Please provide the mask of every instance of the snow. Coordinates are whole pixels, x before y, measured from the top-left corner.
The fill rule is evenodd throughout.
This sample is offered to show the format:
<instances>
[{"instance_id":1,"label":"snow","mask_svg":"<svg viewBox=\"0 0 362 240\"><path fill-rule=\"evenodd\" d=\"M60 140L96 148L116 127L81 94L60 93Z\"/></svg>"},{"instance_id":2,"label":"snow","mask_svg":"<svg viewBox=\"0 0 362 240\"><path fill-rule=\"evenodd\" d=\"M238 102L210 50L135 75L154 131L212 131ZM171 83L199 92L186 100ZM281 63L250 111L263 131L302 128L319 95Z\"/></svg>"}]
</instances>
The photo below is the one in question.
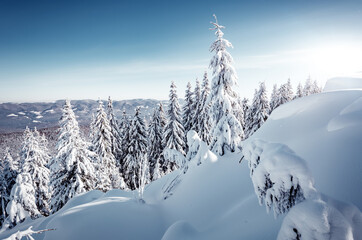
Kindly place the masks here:
<instances>
[{"instance_id":1,"label":"snow","mask_svg":"<svg viewBox=\"0 0 362 240\"><path fill-rule=\"evenodd\" d=\"M31 121L35 123L40 123L40 121L35 120Z\"/></svg>"},{"instance_id":2,"label":"snow","mask_svg":"<svg viewBox=\"0 0 362 240\"><path fill-rule=\"evenodd\" d=\"M352 205L333 200L324 195L321 199L309 200L303 202L295 206L285 218L278 236L278 239L291 239L297 235L294 229L298 229L298 233L305 239L335 240L344 239L358 239L362 234L362 214L357 208Z\"/></svg>"},{"instance_id":3,"label":"snow","mask_svg":"<svg viewBox=\"0 0 362 240\"><path fill-rule=\"evenodd\" d=\"M18 115L11 113L13 114L8 114L7 117L17 117Z\"/></svg>"},{"instance_id":4,"label":"snow","mask_svg":"<svg viewBox=\"0 0 362 240\"><path fill-rule=\"evenodd\" d=\"M351 89L362 89L362 78L352 78L340 77L336 77L338 78L333 78L328 80L323 90L324 92L340 90Z\"/></svg>"},{"instance_id":5,"label":"snow","mask_svg":"<svg viewBox=\"0 0 362 240\"><path fill-rule=\"evenodd\" d=\"M356 119L362 119L361 106L359 103L362 96L362 90L343 90L339 91L327 92L312 95L294 100L277 108L271 115L267 122L253 135L253 139L262 139L268 142L275 142L287 145L291 149L300 157L306 161L308 166L315 181L315 187L321 192L333 198L349 202L355 205L360 209L362 208L362 198L360 194L353 191L354 188L358 189L362 184L362 179L360 175L362 171L362 163L356 160L362 156L361 140L362 132L361 121Z\"/></svg>"},{"instance_id":6,"label":"snow","mask_svg":"<svg viewBox=\"0 0 362 240\"><path fill-rule=\"evenodd\" d=\"M41 115L41 112L39 111L29 111L32 113L36 115Z\"/></svg>"},{"instance_id":7,"label":"snow","mask_svg":"<svg viewBox=\"0 0 362 240\"><path fill-rule=\"evenodd\" d=\"M25 115L25 113L23 112L18 112L19 115Z\"/></svg>"},{"instance_id":8,"label":"snow","mask_svg":"<svg viewBox=\"0 0 362 240\"><path fill-rule=\"evenodd\" d=\"M78 195L72 199L58 212L48 217L25 222L8 231L0 233L0 238L5 238L18 231L33 226L34 231L43 229L56 228L56 230L32 236L36 239L68 240L77 239L207 239L296 239L299 233L303 239L360 239L362 235L362 219L361 221L362 196L359 190L362 184L361 141L362 131L361 122L354 119L361 119L361 105L362 91L357 89L326 92L296 99L277 108L259 130L244 142L244 159L239 163L243 156L241 152L227 152L222 156L209 153L194 131L188 133L189 148L195 153L189 160L186 155L189 167L186 173L179 169L147 185L144 192L143 202L136 198L137 193L118 190L114 190L104 193L96 190ZM296 202L287 213L274 218L273 214L268 214L259 204L254 186L263 186L259 181L266 172L270 173L270 177L276 184L269 191L276 197L279 189L286 188L299 184L303 192L303 198ZM250 158L256 165L253 174L256 179L250 179ZM199 156L204 156L210 154L198 164ZM287 181L289 172L293 174L293 180ZM171 194L166 191L172 185ZM254 155L260 157L258 164Z\"/></svg>"}]
</instances>

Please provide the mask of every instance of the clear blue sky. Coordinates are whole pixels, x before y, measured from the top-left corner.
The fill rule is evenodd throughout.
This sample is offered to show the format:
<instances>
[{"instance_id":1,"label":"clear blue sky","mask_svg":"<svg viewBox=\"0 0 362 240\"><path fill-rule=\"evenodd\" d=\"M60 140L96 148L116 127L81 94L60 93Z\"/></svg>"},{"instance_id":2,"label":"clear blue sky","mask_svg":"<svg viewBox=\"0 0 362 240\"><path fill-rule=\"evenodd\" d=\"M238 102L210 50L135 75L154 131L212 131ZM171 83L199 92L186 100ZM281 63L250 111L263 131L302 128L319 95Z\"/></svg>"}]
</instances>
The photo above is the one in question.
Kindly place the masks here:
<instances>
[{"instance_id":1,"label":"clear blue sky","mask_svg":"<svg viewBox=\"0 0 362 240\"><path fill-rule=\"evenodd\" d=\"M234 58L239 80L239 91L242 96L250 97L260 81L265 81L270 91L273 83L283 83L290 77L294 86L303 81L310 75L322 83L329 77L362 71L362 1L324 1L310 0L276 1L103 1L35 1L1 0L0 5L0 102L50 101L58 99L90 99L106 98L109 94L113 99L146 98L167 99L170 83L173 79L179 88L179 96L183 97L186 84L190 80L194 86L196 76L200 79L207 68L211 54L208 49L214 38L214 34L209 30L213 12L217 15L221 24L226 26L225 36L235 47L229 51Z\"/></svg>"}]
</instances>

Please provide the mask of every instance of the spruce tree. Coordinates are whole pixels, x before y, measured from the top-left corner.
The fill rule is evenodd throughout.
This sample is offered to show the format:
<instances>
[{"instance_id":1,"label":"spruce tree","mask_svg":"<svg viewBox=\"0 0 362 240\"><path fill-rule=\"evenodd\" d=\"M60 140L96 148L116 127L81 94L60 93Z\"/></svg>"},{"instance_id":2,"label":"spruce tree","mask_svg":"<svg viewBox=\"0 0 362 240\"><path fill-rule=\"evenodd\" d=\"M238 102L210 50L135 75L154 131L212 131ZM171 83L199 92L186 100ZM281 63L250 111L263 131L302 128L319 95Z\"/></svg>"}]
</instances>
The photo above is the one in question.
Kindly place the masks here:
<instances>
[{"instance_id":1,"label":"spruce tree","mask_svg":"<svg viewBox=\"0 0 362 240\"><path fill-rule=\"evenodd\" d=\"M130 125L130 142L128 146L128 153L125 159L123 170L123 177L126 184L129 189L133 190L137 189L144 183L142 177L149 179L149 175L145 173L146 169L144 168L144 164L148 165L147 160L147 132L144 121L140 115L140 108L137 106L135 114Z\"/></svg>"},{"instance_id":2,"label":"spruce tree","mask_svg":"<svg viewBox=\"0 0 362 240\"><path fill-rule=\"evenodd\" d=\"M42 215L47 216L49 215L50 211L49 205L50 197L49 185L50 171L47 166L50 158L45 144L46 142L35 128L33 133L30 132L26 134L27 139L24 139L23 150L21 157L22 166L21 168L21 172L30 174L32 186L34 187L35 193L36 205L38 210Z\"/></svg>"},{"instance_id":3,"label":"spruce tree","mask_svg":"<svg viewBox=\"0 0 362 240\"><path fill-rule=\"evenodd\" d=\"M254 93L256 93L254 97L252 105L248 114L248 115L251 119L249 120L251 121L249 126L248 133L248 137L250 136L261 127L261 125L267 120L270 111L266 88L264 81L263 83L260 83L259 90Z\"/></svg>"},{"instance_id":4,"label":"spruce tree","mask_svg":"<svg viewBox=\"0 0 362 240\"><path fill-rule=\"evenodd\" d=\"M16 181L16 178L18 173L14 163L14 161L10 153L10 152L9 148L6 148L4 157L0 163L0 198L1 203L0 214L0 229L8 215L6 211L6 207L10 199L11 190L14 185Z\"/></svg>"},{"instance_id":5,"label":"spruce tree","mask_svg":"<svg viewBox=\"0 0 362 240\"><path fill-rule=\"evenodd\" d=\"M196 79L196 83L194 92L194 96L193 105L191 106L192 112L192 121L191 125L192 125L190 129L185 129L185 135L187 135L187 132L192 129L193 131L194 129L197 133L199 130L199 116L200 112L199 111L201 107L200 105L201 103L201 91L200 84L198 79ZM187 149L187 144L185 144L185 145ZM186 137L185 138L186 140Z\"/></svg>"},{"instance_id":6,"label":"spruce tree","mask_svg":"<svg viewBox=\"0 0 362 240\"><path fill-rule=\"evenodd\" d=\"M185 156L185 134L184 129L181 123L181 112L176 91L176 85L172 82L169 96L170 98L167 114L168 116L168 122L165 128L164 136L163 140L164 140L165 149L173 149L179 152ZM170 159L166 159L162 167L165 173L172 171L178 168L177 164Z\"/></svg>"},{"instance_id":7,"label":"spruce tree","mask_svg":"<svg viewBox=\"0 0 362 240\"><path fill-rule=\"evenodd\" d=\"M277 84L274 84L273 87L273 89L270 100L270 113L276 108L278 103L279 97L278 95L279 93L278 89Z\"/></svg>"},{"instance_id":8,"label":"spruce tree","mask_svg":"<svg viewBox=\"0 0 362 240\"><path fill-rule=\"evenodd\" d=\"M113 108L113 104L111 99L110 96L108 100L107 111L107 115L109 122L111 130L112 150L112 152L114 156L118 161L116 162L119 162L120 157L122 149L121 142L120 130L119 127L118 122L115 116Z\"/></svg>"},{"instance_id":9,"label":"spruce tree","mask_svg":"<svg viewBox=\"0 0 362 240\"><path fill-rule=\"evenodd\" d=\"M13 187L11 191L10 199L11 199L6 208L7 213L9 214L6 220L5 225L6 227L11 228L17 224L23 222L26 218L30 217L34 219L40 216L40 213L37 208L36 202L35 191L30 174L28 173L21 173L16 177L16 182Z\"/></svg>"},{"instance_id":10,"label":"spruce tree","mask_svg":"<svg viewBox=\"0 0 362 240\"><path fill-rule=\"evenodd\" d=\"M216 30L215 34L217 38L210 47L210 52L216 52L210 62L210 67L213 73L211 92L208 103L210 106L210 116L212 121L211 134L212 138L210 146L212 150L220 155L223 155L225 150L235 151L244 137L243 127L241 125L238 119L241 108L238 102L238 95L233 89L237 84L237 76L234 67L232 66L233 60L232 56L226 50L227 47L232 47L232 44L227 40L223 38L223 33L221 30L224 26L219 25L215 15L214 15L216 22L211 24L215 26L210 30Z\"/></svg>"},{"instance_id":11,"label":"spruce tree","mask_svg":"<svg viewBox=\"0 0 362 240\"><path fill-rule=\"evenodd\" d=\"M278 89L276 102L274 104L274 109L280 106L281 105L291 101L293 99L293 95L292 86L290 82L290 79L288 79L288 82L284 84L281 85L279 89Z\"/></svg>"},{"instance_id":12,"label":"spruce tree","mask_svg":"<svg viewBox=\"0 0 362 240\"><path fill-rule=\"evenodd\" d=\"M250 107L248 101L249 103L249 99L245 98L243 98L242 103L242 107L244 114L244 123L243 128L245 136L247 136L247 132L246 131L248 123L247 120L248 122L248 116L247 118L248 112Z\"/></svg>"},{"instance_id":13,"label":"spruce tree","mask_svg":"<svg viewBox=\"0 0 362 240\"><path fill-rule=\"evenodd\" d=\"M129 136L130 121L125 109L124 109L122 113L122 117L119 128L120 129L121 137L121 147L122 145L121 152L121 159L124 159L128 152L128 146L130 141Z\"/></svg>"},{"instance_id":14,"label":"spruce tree","mask_svg":"<svg viewBox=\"0 0 362 240\"><path fill-rule=\"evenodd\" d=\"M303 93L303 88L301 83L299 83L297 87L297 89L296 93L294 97L294 99L303 97L304 96Z\"/></svg>"},{"instance_id":15,"label":"spruce tree","mask_svg":"<svg viewBox=\"0 0 362 240\"><path fill-rule=\"evenodd\" d=\"M119 169L121 176L125 175L123 173L123 168L125 159L128 154L128 149L130 142L130 122L125 110L125 108L123 111L121 120L119 128L120 129L121 143L121 152L119 162Z\"/></svg>"},{"instance_id":16,"label":"spruce tree","mask_svg":"<svg viewBox=\"0 0 362 240\"><path fill-rule=\"evenodd\" d=\"M209 109L209 105L207 101L208 98L210 93L209 83L207 75L207 72L205 71L203 79L201 94L201 96L196 112L195 116L196 115L198 119L197 121L198 127L198 135L200 136L201 140L209 144L211 140L210 131L211 125L210 120Z\"/></svg>"},{"instance_id":17,"label":"spruce tree","mask_svg":"<svg viewBox=\"0 0 362 240\"><path fill-rule=\"evenodd\" d=\"M312 89L311 93L313 94L320 93L322 91L321 87L319 87L317 82L318 81L314 80L312 85Z\"/></svg>"},{"instance_id":18,"label":"spruce tree","mask_svg":"<svg viewBox=\"0 0 362 240\"><path fill-rule=\"evenodd\" d=\"M312 94L313 94L313 87L312 83L311 76L309 76L306 81L303 89L303 96L308 96Z\"/></svg>"},{"instance_id":19,"label":"spruce tree","mask_svg":"<svg viewBox=\"0 0 362 240\"><path fill-rule=\"evenodd\" d=\"M162 152L164 148L163 136L164 134L164 128L166 124L162 103L161 102L157 108L154 111L150 125L148 129L148 157L151 180L155 180L160 177L160 162L164 162Z\"/></svg>"},{"instance_id":20,"label":"spruce tree","mask_svg":"<svg viewBox=\"0 0 362 240\"><path fill-rule=\"evenodd\" d=\"M193 93L191 90L191 85L189 81L185 92L185 103L183 109L183 126L186 133L194 127L194 119L195 113L194 104Z\"/></svg>"},{"instance_id":21,"label":"spruce tree","mask_svg":"<svg viewBox=\"0 0 362 240\"><path fill-rule=\"evenodd\" d=\"M96 154L88 150L88 144L81 138L79 126L69 100L67 100L62 110L62 116L60 120L60 126L57 147L57 155L52 159L51 168L51 184L53 192L51 203L51 208L54 213L61 208L73 197L78 194L93 190L96 182L94 168L92 163L92 159L96 158Z\"/></svg>"},{"instance_id":22,"label":"spruce tree","mask_svg":"<svg viewBox=\"0 0 362 240\"><path fill-rule=\"evenodd\" d=\"M258 94L258 92L256 88L254 91L254 96L252 101L246 113L245 118L245 135L247 139L251 134L252 128L253 130L254 119L254 115L256 111L256 98Z\"/></svg>"},{"instance_id":23,"label":"spruce tree","mask_svg":"<svg viewBox=\"0 0 362 240\"><path fill-rule=\"evenodd\" d=\"M92 142L94 151L98 156L98 160L96 168L98 175L97 189L104 191L107 191L113 188L119 188L120 182L118 169L116 167L116 160L113 154L112 149L112 137L111 126L106 114L103 108L103 103L99 100L99 105L96 116L95 121L95 125L93 126L94 132Z\"/></svg>"}]
</instances>

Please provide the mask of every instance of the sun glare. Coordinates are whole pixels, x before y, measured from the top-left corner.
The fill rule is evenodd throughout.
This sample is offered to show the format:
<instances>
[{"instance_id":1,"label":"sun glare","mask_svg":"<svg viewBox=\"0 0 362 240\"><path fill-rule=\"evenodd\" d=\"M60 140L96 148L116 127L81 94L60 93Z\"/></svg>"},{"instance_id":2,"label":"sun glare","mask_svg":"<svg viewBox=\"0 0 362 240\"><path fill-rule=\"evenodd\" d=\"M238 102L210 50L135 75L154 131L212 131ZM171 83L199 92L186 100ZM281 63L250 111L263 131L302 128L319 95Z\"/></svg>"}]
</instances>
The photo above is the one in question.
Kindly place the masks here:
<instances>
[{"instance_id":1,"label":"sun glare","mask_svg":"<svg viewBox=\"0 0 362 240\"><path fill-rule=\"evenodd\" d=\"M336 76L339 75L352 75L362 70L362 46L351 45L347 44L340 44L334 45L324 46L311 50L309 54L309 59L315 71L319 72L324 75Z\"/></svg>"}]
</instances>

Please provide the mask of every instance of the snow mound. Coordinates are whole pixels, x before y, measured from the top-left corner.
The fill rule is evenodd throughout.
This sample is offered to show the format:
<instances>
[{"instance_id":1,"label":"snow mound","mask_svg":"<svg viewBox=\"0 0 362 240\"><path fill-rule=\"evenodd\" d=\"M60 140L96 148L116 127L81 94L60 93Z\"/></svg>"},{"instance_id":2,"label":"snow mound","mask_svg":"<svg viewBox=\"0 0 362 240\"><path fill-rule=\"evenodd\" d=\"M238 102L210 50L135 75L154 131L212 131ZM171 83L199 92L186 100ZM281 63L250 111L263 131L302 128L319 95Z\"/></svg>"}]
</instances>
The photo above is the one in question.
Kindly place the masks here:
<instances>
[{"instance_id":1,"label":"snow mound","mask_svg":"<svg viewBox=\"0 0 362 240\"><path fill-rule=\"evenodd\" d=\"M321 199L307 200L293 207L284 220L278 236L278 240L295 239L312 239L327 240L358 239L362 234L362 214L357 208L349 204L336 201L325 196Z\"/></svg>"},{"instance_id":2,"label":"snow mound","mask_svg":"<svg viewBox=\"0 0 362 240\"><path fill-rule=\"evenodd\" d=\"M328 80L323 90L324 92L340 90L351 89L362 89L362 78L352 78L340 77L336 77L338 78L333 78Z\"/></svg>"},{"instance_id":3,"label":"snow mound","mask_svg":"<svg viewBox=\"0 0 362 240\"><path fill-rule=\"evenodd\" d=\"M361 106L362 90L340 91L326 92L301 98L280 106L273 112L265 124L250 138L246 142L254 141L252 139L259 139L268 142L273 142L283 144L287 146L297 155L305 161L315 182L315 186L317 190L335 199L354 204L360 209L362 208L362 198L360 193L354 189L359 189L362 184L362 162L360 161L362 154L362 135L361 118L362 120ZM294 111L294 115L289 113Z\"/></svg>"},{"instance_id":4,"label":"snow mound","mask_svg":"<svg viewBox=\"0 0 362 240\"><path fill-rule=\"evenodd\" d=\"M327 127L328 131L336 131L344 128L351 127L358 128L362 128L362 97L360 97L352 103L340 111L339 115L338 115L330 120Z\"/></svg>"},{"instance_id":5,"label":"snow mound","mask_svg":"<svg viewBox=\"0 0 362 240\"><path fill-rule=\"evenodd\" d=\"M183 221L177 221L168 228L166 232L162 238L162 240L184 240L193 238L197 233L197 230L191 225L187 222Z\"/></svg>"}]
</instances>

